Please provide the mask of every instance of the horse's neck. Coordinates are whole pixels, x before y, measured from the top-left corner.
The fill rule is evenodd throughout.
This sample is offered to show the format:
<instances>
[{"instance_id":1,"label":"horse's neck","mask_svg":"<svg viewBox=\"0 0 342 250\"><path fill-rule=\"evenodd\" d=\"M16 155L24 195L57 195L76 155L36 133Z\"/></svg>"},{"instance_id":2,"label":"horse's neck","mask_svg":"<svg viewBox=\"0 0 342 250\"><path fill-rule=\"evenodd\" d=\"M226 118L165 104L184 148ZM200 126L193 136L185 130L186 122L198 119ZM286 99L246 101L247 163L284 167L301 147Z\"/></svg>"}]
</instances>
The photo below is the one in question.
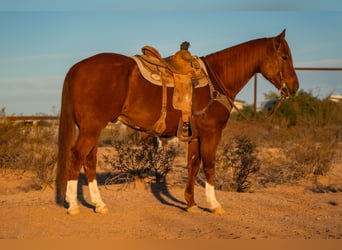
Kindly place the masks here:
<instances>
[{"instance_id":1,"label":"horse's neck","mask_svg":"<svg viewBox=\"0 0 342 250\"><path fill-rule=\"evenodd\" d=\"M239 92L247 83L255 73L259 72L259 67L262 57L266 55L267 43L268 40L264 38L251 41L223 50L207 56L205 58L213 75L213 80L224 94L234 99Z\"/></svg>"}]
</instances>

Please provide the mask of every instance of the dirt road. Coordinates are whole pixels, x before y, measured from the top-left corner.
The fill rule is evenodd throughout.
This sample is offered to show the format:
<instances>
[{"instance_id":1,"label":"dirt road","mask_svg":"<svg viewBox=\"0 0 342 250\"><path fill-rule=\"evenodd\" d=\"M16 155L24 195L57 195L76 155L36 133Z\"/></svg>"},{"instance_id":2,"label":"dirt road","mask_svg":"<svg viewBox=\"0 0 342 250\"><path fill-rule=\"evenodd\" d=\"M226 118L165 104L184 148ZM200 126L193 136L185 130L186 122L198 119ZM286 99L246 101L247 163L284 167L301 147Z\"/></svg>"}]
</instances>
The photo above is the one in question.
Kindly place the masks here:
<instances>
[{"instance_id":1,"label":"dirt road","mask_svg":"<svg viewBox=\"0 0 342 250\"><path fill-rule=\"evenodd\" d=\"M135 185L131 184L126 190L118 190L119 185L99 186L103 197L109 208L109 212L104 215L94 213L92 207L89 203L89 195L87 186L83 186L81 200L81 214L73 217L66 214L66 209L56 206L54 202L54 190L50 188L43 190L35 190L26 174L18 175L1 174L0 181L2 187L0 194L0 238L11 239L73 239L77 238L92 239L342 239L342 199L340 183L323 183L318 190L306 185L281 186L256 190L252 193L217 192L217 197L226 211L223 215L211 214L208 210L203 187L197 185L195 191L198 204L202 209L197 213L186 213L183 195L183 188L179 186L170 187L158 185L148 186L138 181Z\"/></svg>"}]
</instances>

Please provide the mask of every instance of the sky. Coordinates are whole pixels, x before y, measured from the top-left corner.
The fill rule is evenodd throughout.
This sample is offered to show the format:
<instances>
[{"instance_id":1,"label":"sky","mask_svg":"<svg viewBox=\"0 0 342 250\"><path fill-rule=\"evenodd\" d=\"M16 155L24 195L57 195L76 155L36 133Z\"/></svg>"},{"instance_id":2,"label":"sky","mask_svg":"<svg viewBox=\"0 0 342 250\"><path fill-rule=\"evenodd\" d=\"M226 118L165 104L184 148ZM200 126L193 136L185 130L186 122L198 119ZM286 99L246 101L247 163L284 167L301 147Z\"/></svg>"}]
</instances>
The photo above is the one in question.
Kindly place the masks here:
<instances>
[{"instance_id":1,"label":"sky","mask_svg":"<svg viewBox=\"0 0 342 250\"><path fill-rule=\"evenodd\" d=\"M141 53L141 46L150 45L158 49L163 57L169 56L177 51L181 42L188 40L191 44L190 50L193 55L203 56L252 39L276 36L286 27L286 38L291 49L295 67L342 67L342 2L338 0L315 1L303 0L272 1L268 0L195 0L150 1L126 0L122 1L108 0L1 0L0 5L0 108L6 107L6 115L21 115L54 114L59 111L62 87L65 75L72 65L85 58L101 52L113 52L130 56ZM332 94L342 94L342 71L297 71L300 89L311 92L320 99ZM257 101L259 106L264 100L264 94L277 89L258 74L258 90ZM237 99L253 104L253 78L238 95Z\"/></svg>"}]
</instances>

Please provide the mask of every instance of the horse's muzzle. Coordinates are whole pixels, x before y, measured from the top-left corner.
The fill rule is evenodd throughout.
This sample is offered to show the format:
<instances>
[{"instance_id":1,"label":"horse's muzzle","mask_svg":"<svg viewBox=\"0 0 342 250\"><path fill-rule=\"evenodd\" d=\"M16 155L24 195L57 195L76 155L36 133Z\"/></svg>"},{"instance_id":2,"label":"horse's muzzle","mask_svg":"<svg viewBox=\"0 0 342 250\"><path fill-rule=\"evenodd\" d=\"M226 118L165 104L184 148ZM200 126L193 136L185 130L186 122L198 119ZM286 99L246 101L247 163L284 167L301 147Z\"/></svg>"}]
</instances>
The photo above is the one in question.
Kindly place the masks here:
<instances>
[{"instance_id":1,"label":"horse's muzzle","mask_svg":"<svg viewBox=\"0 0 342 250\"><path fill-rule=\"evenodd\" d=\"M298 82L295 84L289 86L289 85L284 82L281 84L280 93L283 98L287 98L291 96L294 96L296 93L298 89Z\"/></svg>"},{"instance_id":2,"label":"horse's muzzle","mask_svg":"<svg viewBox=\"0 0 342 250\"><path fill-rule=\"evenodd\" d=\"M282 98L288 98L291 94L289 89L286 83L284 82L283 82L280 89L280 94Z\"/></svg>"}]
</instances>

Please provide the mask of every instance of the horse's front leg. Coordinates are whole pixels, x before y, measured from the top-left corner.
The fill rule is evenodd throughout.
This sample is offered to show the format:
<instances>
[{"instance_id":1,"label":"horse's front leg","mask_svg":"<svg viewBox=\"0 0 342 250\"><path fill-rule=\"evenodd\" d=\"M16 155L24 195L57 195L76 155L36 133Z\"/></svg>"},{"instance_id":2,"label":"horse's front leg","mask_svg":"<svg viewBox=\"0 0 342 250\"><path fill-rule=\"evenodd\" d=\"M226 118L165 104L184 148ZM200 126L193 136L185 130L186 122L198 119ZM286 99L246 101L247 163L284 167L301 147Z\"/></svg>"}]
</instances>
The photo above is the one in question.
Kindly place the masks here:
<instances>
[{"instance_id":1,"label":"horse's front leg","mask_svg":"<svg viewBox=\"0 0 342 250\"><path fill-rule=\"evenodd\" d=\"M186 202L187 202L187 210L190 212L196 210L197 208L194 198L194 186L197 175L200 167L201 159L199 152L199 144L198 140L195 140L188 142L186 152L187 150L187 157L188 175L188 179L184 194Z\"/></svg>"},{"instance_id":2,"label":"horse's front leg","mask_svg":"<svg viewBox=\"0 0 342 250\"><path fill-rule=\"evenodd\" d=\"M215 183L215 157L218 144L220 139L220 135L215 136L214 132L211 136L204 138L201 142L201 153L203 164L203 169L206 177L205 190L206 198L210 206L210 210L215 213L220 214L224 213L224 210L221 205L216 199L214 181Z\"/></svg>"}]
</instances>

